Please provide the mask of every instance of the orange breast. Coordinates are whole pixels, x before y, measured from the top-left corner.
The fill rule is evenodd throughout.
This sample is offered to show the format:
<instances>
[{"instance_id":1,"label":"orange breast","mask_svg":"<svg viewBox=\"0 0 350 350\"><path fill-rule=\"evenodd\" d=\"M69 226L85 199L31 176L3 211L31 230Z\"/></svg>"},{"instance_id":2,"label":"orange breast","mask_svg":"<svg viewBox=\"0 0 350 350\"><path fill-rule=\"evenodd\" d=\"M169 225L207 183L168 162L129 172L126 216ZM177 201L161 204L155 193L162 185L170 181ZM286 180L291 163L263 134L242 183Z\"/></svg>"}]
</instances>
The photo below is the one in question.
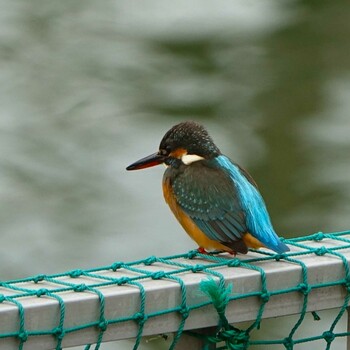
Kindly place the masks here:
<instances>
[{"instance_id":1,"label":"orange breast","mask_svg":"<svg viewBox=\"0 0 350 350\"><path fill-rule=\"evenodd\" d=\"M211 249L222 250L231 252L232 250L219 242L209 239L196 225L185 213L179 206L174 195L170 185L169 180L166 179L163 183L163 192L165 200L179 222L191 238L201 247L207 249Z\"/></svg>"}]
</instances>

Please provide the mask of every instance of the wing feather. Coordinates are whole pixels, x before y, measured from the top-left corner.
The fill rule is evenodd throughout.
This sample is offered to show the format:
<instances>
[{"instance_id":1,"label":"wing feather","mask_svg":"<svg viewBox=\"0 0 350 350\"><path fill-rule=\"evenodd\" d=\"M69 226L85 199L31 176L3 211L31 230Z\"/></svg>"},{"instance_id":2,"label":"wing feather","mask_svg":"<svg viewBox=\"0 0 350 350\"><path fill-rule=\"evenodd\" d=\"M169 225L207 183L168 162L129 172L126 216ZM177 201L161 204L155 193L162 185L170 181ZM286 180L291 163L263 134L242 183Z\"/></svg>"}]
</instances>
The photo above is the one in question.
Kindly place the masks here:
<instances>
[{"instance_id":1,"label":"wing feather","mask_svg":"<svg viewBox=\"0 0 350 350\"><path fill-rule=\"evenodd\" d=\"M216 167L207 161L200 161L185 167L183 172L176 177L173 184L173 190L177 201L182 210L188 215L209 238L224 243L236 242L241 240L243 235L247 230L245 216L238 197L237 191L229 175L221 171Z\"/></svg>"}]
</instances>

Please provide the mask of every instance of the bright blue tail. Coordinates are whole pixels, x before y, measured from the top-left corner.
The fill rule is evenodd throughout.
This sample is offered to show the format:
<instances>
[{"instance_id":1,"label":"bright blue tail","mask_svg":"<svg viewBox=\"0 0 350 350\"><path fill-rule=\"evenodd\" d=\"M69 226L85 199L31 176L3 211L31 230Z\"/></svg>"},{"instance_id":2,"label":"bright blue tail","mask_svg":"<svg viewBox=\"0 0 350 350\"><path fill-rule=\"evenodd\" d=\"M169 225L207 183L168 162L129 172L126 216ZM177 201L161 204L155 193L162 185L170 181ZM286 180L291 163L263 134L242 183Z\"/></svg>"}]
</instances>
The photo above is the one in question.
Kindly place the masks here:
<instances>
[{"instance_id":1,"label":"bright blue tail","mask_svg":"<svg viewBox=\"0 0 350 350\"><path fill-rule=\"evenodd\" d=\"M231 162L230 159L223 155L216 158L222 168L227 170L236 187L240 199L241 205L246 217L246 224L249 232L268 248L273 250L278 253L289 251L288 246L281 241L273 229L267 209L263 199L256 187L250 182L238 166Z\"/></svg>"}]
</instances>

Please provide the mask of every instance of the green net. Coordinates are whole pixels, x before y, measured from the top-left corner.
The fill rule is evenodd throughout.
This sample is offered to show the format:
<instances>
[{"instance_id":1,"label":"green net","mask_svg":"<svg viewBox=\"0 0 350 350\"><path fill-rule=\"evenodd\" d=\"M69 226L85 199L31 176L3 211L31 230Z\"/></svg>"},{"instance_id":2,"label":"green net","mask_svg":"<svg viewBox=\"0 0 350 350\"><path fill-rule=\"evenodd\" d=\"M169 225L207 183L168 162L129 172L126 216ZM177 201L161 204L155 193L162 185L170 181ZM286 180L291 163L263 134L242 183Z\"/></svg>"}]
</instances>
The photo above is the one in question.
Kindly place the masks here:
<instances>
[{"instance_id":1,"label":"green net","mask_svg":"<svg viewBox=\"0 0 350 350\"><path fill-rule=\"evenodd\" d=\"M84 344L85 349L99 349L103 341L121 339L131 337L135 339L133 349L139 348L142 336L165 330L175 333L169 348L174 349L184 335L200 339L204 350L210 348L241 350L254 346L264 346L269 349L276 345L288 349L295 349L298 344L323 340L325 349L329 349L336 338L349 336L349 331L336 332L336 328L348 306L350 295L350 231L333 233L318 233L308 236L284 241L291 247L290 253L276 254L266 250L253 250L246 256L231 257L227 254L205 255L195 251L163 258L153 257L131 262L115 262L111 265L85 270L76 270L54 275L40 275L23 279L0 282L0 347L8 349L51 348L59 349L73 345ZM290 312L298 315L290 330L279 338L256 340L251 335L260 328L266 318L288 314ZM307 337L296 336L309 311L315 320L320 319L315 311L338 307L336 314L327 328L317 330L319 334ZM204 335L192 329L213 326L212 319L207 323L200 310L215 310L215 326L210 333ZM238 310L246 302L251 303L254 317L242 316ZM286 302L284 310L275 310L269 305L278 305L279 298L290 297L290 305ZM157 300L153 290L169 290L168 300ZM237 326L235 320L250 321L244 328ZM325 290L333 296L329 299L320 297ZM117 292L120 303L109 298ZM318 300L310 300L316 292ZM156 322L161 316L162 320L158 327ZM292 305L298 299L297 309ZM192 323L188 326L188 321L193 315ZM282 282L287 276L289 283ZM169 283L176 287L170 290ZM249 282L258 287L251 288ZM176 297L171 298L173 289ZM192 326L195 319L199 323Z\"/></svg>"}]
</instances>

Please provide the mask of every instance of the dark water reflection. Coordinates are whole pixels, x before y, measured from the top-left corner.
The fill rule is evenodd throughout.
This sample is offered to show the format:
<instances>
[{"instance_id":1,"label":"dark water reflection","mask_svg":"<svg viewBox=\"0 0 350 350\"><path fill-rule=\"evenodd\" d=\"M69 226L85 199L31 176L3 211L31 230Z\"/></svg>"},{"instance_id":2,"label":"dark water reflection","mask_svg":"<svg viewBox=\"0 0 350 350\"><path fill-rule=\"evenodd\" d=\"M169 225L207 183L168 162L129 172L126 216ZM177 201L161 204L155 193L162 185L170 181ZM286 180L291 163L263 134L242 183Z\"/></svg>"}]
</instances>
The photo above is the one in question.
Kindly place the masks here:
<instances>
[{"instance_id":1,"label":"dark water reflection","mask_svg":"<svg viewBox=\"0 0 350 350\"><path fill-rule=\"evenodd\" d=\"M163 168L128 174L124 167L141 156L155 151L164 132L175 123L188 119L200 120L208 127L222 151L248 169L257 181L266 200L277 231L286 236L297 236L321 230L330 231L349 229L350 165L350 117L350 43L348 39L350 23L350 4L346 1L321 3L313 1L275 2L224 2L218 7L207 1L177 3L151 1L144 4L127 1L97 3L89 1L49 2L3 2L0 25L0 96L1 106L0 129L0 224L2 239L0 253L2 278L11 278L39 273L51 273L78 267L90 267L118 260L130 260L154 254L168 255L195 247L172 217L162 198L160 184Z\"/></svg>"}]
</instances>

